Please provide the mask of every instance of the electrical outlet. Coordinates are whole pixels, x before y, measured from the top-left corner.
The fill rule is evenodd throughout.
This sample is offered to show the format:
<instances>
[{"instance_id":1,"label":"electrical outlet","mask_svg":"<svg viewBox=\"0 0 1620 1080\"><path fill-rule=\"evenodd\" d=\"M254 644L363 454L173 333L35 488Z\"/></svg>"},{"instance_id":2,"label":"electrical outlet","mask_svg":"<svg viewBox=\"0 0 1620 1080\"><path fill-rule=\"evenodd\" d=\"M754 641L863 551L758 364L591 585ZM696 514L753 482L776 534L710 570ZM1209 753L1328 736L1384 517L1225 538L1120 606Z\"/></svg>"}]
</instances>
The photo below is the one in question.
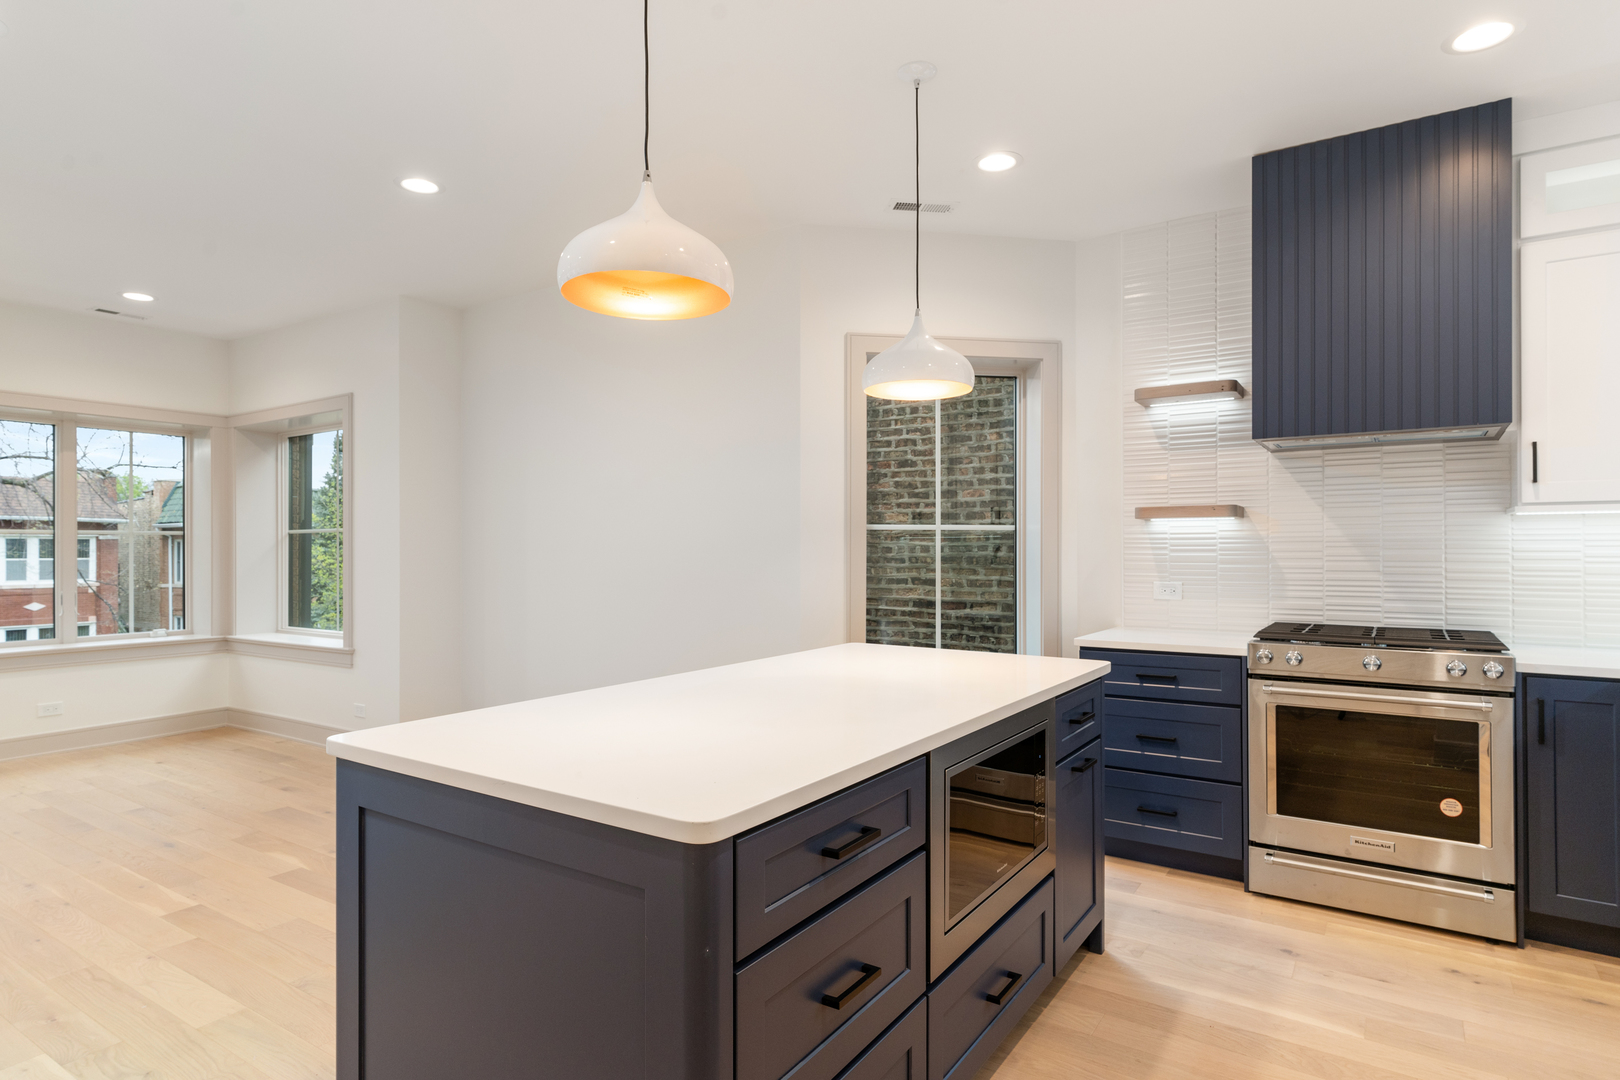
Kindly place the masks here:
<instances>
[{"instance_id":1,"label":"electrical outlet","mask_svg":"<svg viewBox=\"0 0 1620 1080\"><path fill-rule=\"evenodd\" d=\"M1171 600L1178 601L1182 599L1182 582L1154 582L1154 599L1161 600Z\"/></svg>"},{"instance_id":2,"label":"electrical outlet","mask_svg":"<svg viewBox=\"0 0 1620 1080\"><path fill-rule=\"evenodd\" d=\"M353 703L353 713L356 718L366 718L366 705L359 703Z\"/></svg>"},{"instance_id":3,"label":"electrical outlet","mask_svg":"<svg viewBox=\"0 0 1620 1080\"><path fill-rule=\"evenodd\" d=\"M42 702L37 704L37 716L41 717L58 716L64 714L64 706L63 702L57 701L55 702Z\"/></svg>"}]
</instances>

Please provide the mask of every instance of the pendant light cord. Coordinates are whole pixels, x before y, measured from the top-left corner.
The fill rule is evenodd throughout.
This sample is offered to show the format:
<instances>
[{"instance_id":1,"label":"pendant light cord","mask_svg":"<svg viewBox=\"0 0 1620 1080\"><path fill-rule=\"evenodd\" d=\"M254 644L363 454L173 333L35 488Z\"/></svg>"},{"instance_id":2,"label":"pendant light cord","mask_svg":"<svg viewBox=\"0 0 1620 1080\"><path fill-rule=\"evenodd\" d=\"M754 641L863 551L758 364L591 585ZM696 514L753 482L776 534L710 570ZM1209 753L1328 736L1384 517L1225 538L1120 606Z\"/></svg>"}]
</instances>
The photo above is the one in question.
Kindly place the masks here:
<instances>
[{"instance_id":1,"label":"pendant light cord","mask_svg":"<svg viewBox=\"0 0 1620 1080\"><path fill-rule=\"evenodd\" d=\"M650 41L649 12L650 0L644 0L644 180L650 180Z\"/></svg>"},{"instance_id":2,"label":"pendant light cord","mask_svg":"<svg viewBox=\"0 0 1620 1080\"><path fill-rule=\"evenodd\" d=\"M914 166L915 170L914 211L915 230L914 235L914 272L915 306L916 314L920 316L920 213L921 209L920 192L920 80L914 80Z\"/></svg>"}]
</instances>

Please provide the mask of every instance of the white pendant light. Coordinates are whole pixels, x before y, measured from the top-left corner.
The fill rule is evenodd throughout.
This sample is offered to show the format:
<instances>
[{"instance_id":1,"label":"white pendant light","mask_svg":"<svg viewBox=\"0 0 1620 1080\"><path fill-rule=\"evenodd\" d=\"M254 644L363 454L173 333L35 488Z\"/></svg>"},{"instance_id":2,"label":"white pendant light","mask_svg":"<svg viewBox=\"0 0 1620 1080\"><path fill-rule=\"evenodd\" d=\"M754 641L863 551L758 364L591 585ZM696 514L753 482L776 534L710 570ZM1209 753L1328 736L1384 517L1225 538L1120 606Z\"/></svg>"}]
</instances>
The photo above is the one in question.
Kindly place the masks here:
<instances>
[{"instance_id":1,"label":"white pendant light","mask_svg":"<svg viewBox=\"0 0 1620 1080\"><path fill-rule=\"evenodd\" d=\"M558 286L565 299L587 310L619 317L648 320L686 319L711 314L728 307L735 286L732 271L723 253L713 242L671 218L656 200L650 177L650 52L648 36L648 1L644 0L644 173L639 195L626 213L580 232L565 248L558 263Z\"/></svg>"},{"instance_id":2,"label":"white pendant light","mask_svg":"<svg viewBox=\"0 0 1620 1080\"><path fill-rule=\"evenodd\" d=\"M898 73L914 86L915 159L916 172L914 265L916 304L913 324L904 338L869 361L863 370L862 387L867 396L896 400L935 400L966 395L974 389L975 374L968 358L932 338L924 328L920 312L920 85L934 76L936 69L931 63L917 61L903 66Z\"/></svg>"}]
</instances>

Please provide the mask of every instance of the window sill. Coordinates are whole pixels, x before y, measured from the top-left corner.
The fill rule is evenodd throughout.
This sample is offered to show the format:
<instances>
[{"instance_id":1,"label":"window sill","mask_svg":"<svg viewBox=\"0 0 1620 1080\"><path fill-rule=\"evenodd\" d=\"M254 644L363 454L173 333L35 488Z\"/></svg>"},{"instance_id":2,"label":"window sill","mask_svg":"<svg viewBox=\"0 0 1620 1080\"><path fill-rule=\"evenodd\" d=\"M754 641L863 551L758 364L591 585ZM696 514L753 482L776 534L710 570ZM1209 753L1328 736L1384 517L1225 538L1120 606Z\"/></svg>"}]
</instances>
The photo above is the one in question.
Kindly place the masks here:
<instances>
[{"instance_id":1,"label":"window sill","mask_svg":"<svg viewBox=\"0 0 1620 1080\"><path fill-rule=\"evenodd\" d=\"M0 649L0 672L79 665L179 657L229 652L237 654L352 668L354 650L343 646L341 640L290 634L243 635L226 637L172 633L164 637L143 636L103 640L81 639L72 644L45 644L15 645Z\"/></svg>"},{"instance_id":2,"label":"window sill","mask_svg":"<svg viewBox=\"0 0 1620 1080\"><path fill-rule=\"evenodd\" d=\"M138 636L111 638L106 640L80 639L70 644L21 645L0 649L0 671L5 671L197 655L228 651L227 639L172 632L165 637Z\"/></svg>"}]
</instances>

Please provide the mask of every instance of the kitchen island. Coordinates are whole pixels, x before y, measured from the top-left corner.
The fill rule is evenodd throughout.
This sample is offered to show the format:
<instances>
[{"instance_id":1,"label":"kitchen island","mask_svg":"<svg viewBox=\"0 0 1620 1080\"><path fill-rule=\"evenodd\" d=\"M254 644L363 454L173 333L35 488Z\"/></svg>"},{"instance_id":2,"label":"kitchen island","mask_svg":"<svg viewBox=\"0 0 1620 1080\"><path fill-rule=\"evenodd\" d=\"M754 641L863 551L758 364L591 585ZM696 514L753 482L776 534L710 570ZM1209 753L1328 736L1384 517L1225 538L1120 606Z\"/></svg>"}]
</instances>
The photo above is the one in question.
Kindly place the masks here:
<instances>
[{"instance_id":1,"label":"kitchen island","mask_svg":"<svg viewBox=\"0 0 1620 1080\"><path fill-rule=\"evenodd\" d=\"M970 1076L1081 942L1100 952L1102 911L1097 686L1108 665L1078 660L850 644L336 736L327 745L339 760L339 1073L340 1080L481 1077L857 1080ZM960 886L972 872L985 875L983 892Z\"/></svg>"}]
</instances>

